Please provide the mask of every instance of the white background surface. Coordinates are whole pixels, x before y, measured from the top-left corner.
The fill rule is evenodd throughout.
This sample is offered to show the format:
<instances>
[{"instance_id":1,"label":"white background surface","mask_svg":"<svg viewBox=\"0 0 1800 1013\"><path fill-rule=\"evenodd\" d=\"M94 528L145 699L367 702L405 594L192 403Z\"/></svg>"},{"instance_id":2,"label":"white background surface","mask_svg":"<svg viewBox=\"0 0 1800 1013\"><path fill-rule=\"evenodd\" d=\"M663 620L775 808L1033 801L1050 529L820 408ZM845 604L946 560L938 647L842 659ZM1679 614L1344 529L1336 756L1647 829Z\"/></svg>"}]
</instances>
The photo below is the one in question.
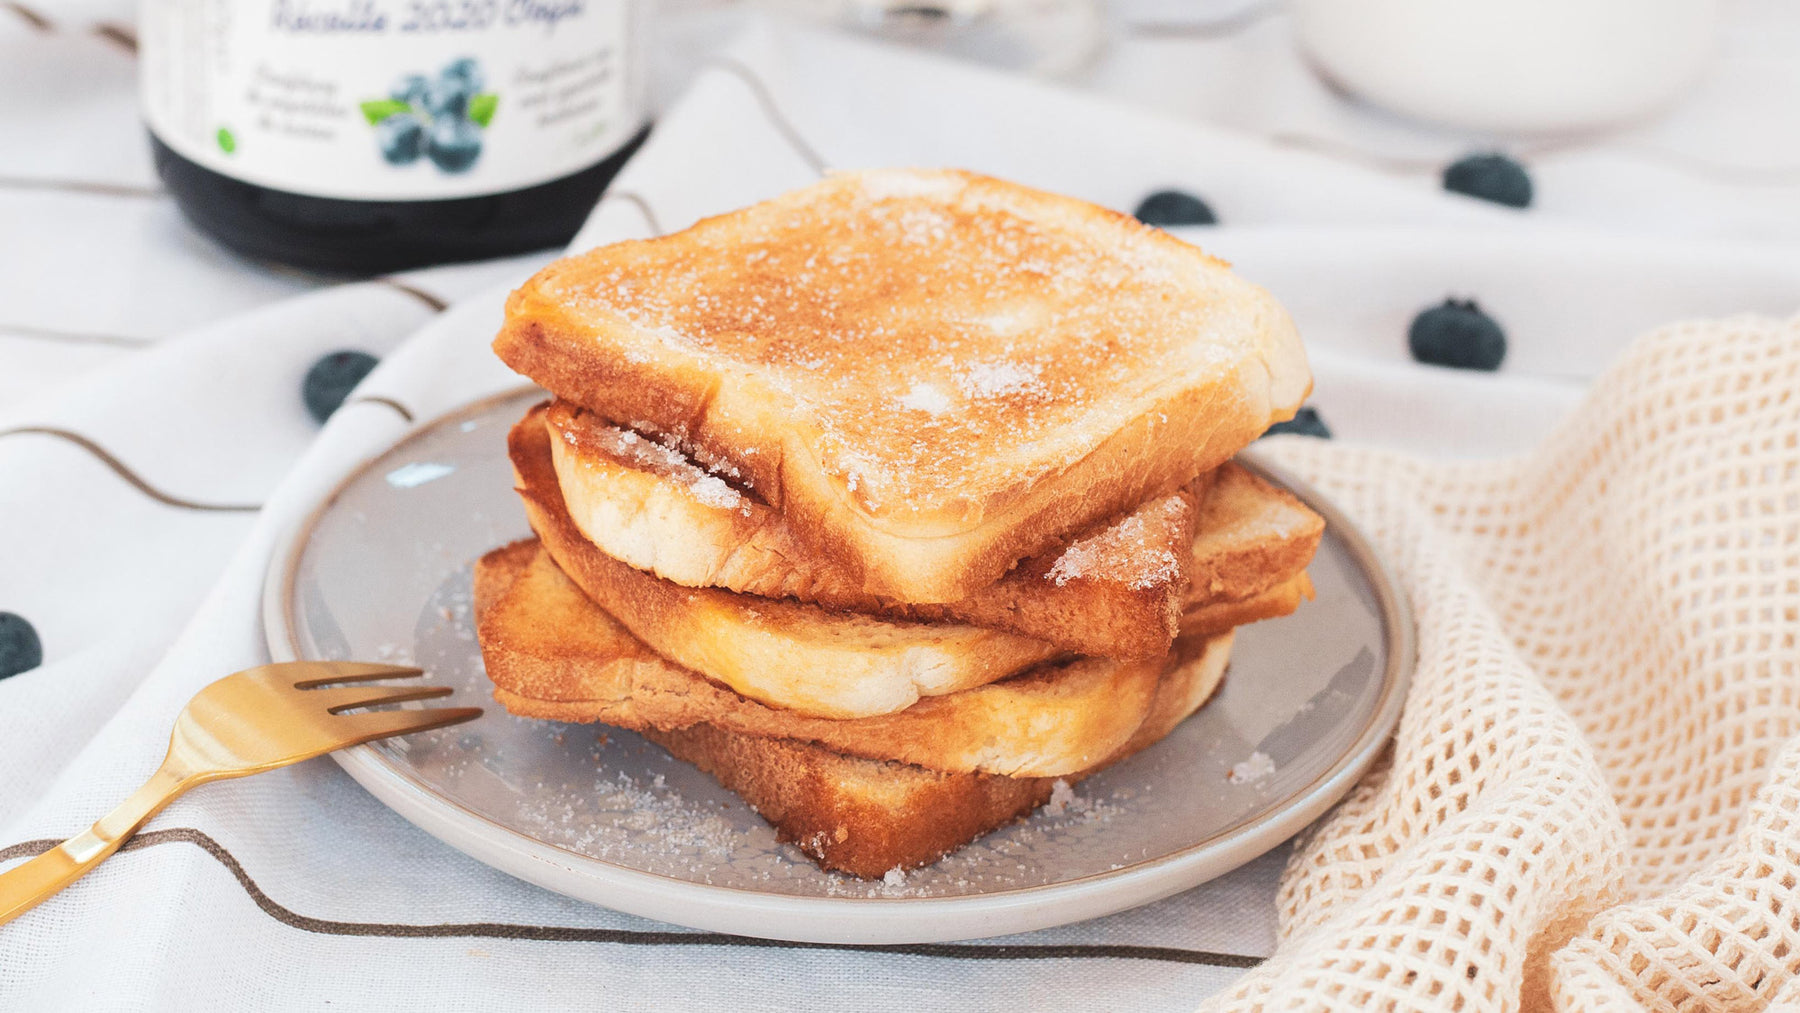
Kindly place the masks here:
<instances>
[{"instance_id":1,"label":"white background surface","mask_svg":"<svg viewBox=\"0 0 1800 1013\"><path fill-rule=\"evenodd\" d=\"M1211 200L1225 225L1184 232L1273 289L1302 323L1319 377L1316 402L1341 435L1447 456L1515 451L1539 438L1637 331L1677 316L1800 310L1800 147L1791 110L1800 105L1800 67L1790 58L1800 19L1784 4L1732 3L1721 60L1687 103L1654 123L1533 154L1541 206L1522 214L1437 192L1435 168L1454 154L1496 143L1404 123L1330 94L1292 57L1278 12L1232 19L1228 5L1181 5L1180 16L1228 26L1176 35L1126 32L1083 83L1128 105L824 43L783 41L755 61L789 120L834 166L938 161L975 166L1127 209L1154 187L1180 185ZM153 487L199 505L275 504L266 512L175 509L146 497L66 440L27 433L0 440L0 608L30 616L48 645L44 668L0 682L0 845L72 833L134 786L156 762L173 712L196 686L259 655L254 596L275 527L299 505L281 495L400 435L407 423L381 402L352 403L321 436L299 406L298 379L313 358L341 346L386 354L424 327L363 392L395 399L422 419L511 378L478 346L434 347L442 324L421 300L382 284L343 285L240 261L189 230L153 179L131 99L131 53L93 26L130 23L122 4L101 1L48 8L49 30L0 7L0 428L58 426L96 439ZM321 762L208 790L164 814L153 829L201 828L238 862L267 905L195 842L169 837L117 858L63 897L0 932L0 1006L219 1007L418 1003L649 1006L674 994L690 1006L734 1009L779 995L787 1007L831 1009L876 993L879 1007L1185 1007L1237 973L1213 964L1100 959L988 960L811 951L618 945L607 935L668 928L567 901L503 877L424 837ZM739 79L713 72L694 91L705 116L670 117L653 139L669 157L621 179L670 227L810 178ZM1153 946L1250 957L1269 953L1278 852L1210 885L1145 909L1010 943ZM1404 357L1405 322L1446 295L1475 295L1509 328L1513 358L1498 377L1418 367ZM680 11L664 38L665 97L742 18L735 8ZM490 285L542 258L424 273L410 280L447 301L480 296L456 314L498 314ZM564 941L445 933L415 938L357 934L355 925L555 927ZM588 223L586 242L642 234L643 219L627 201L608 201ZM1173 17L1137 3L1114 20ZM352 929L298 927L272 910Z\"/></svg>"}]
</instances>

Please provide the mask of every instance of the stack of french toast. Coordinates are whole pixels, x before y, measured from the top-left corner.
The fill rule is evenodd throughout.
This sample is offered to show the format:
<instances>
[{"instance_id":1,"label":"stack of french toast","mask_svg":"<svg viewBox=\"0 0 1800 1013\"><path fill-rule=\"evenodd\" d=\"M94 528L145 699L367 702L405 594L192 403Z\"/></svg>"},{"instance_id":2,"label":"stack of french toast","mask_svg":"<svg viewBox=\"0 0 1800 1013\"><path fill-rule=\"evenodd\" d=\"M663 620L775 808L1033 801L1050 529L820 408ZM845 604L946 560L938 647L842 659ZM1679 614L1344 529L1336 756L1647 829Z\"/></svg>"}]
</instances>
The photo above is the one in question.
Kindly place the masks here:
<instances>
[{"instance_id":1,"label":"stack of french toast","mask_svg":"<svg viewBox=\"0 0 1800 1013\"><path fill-rule=\"evenodd\" d=\"M551 392L509 434L517 487L536 537L491 551L476 567L477 631L497 700L513 714L631 728L714 775L822 866L870 878L928 863L1042 804L1054 791L1160 740L1208 700L1223 678L1236 626L1289 613L1312 595L1306 572L1324 523L1293 496L1229 459L1273 423L1291 417L1310 390L1310 374L1290 319L1268 295L1185 242L1096 206L961 171L885 170L831 175L818 184L654 240L619 243L552 263L513 294L494 349L506 363Z\"/></svg>"}]
</instances>

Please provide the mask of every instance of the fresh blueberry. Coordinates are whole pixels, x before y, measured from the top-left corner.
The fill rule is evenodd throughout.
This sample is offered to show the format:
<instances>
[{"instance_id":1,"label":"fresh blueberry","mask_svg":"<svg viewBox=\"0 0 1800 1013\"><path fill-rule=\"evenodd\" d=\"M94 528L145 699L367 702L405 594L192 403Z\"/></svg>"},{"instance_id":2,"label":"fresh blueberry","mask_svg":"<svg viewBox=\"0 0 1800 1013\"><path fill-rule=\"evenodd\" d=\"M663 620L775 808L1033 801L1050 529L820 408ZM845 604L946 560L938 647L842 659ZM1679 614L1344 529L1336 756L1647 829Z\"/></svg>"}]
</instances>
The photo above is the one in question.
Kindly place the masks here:
<instances>
[{"instance_id":1,"label":"fresh blueberry","mask_svg":"<svg viewBox=\"0 0 1800 1013\"><path fill-rule=\"evenodd\" d=\"M1217 218L1209 205L1195 195L1180 190L1163 190L1152 193L1139 204L1133 215L1145 224L1162 227L1217 224Z\"/></svg>"},{"instance_id":2,"label":"fresh blueberry","mask_svg":"<svg viewBox=\"0 0 1800 1013\"><path fill-rule=\"evenodd\" d=\"M1502 328L1472 300L1447 299L1443 304L1426 309L1415 317L1409 328L1408 341L1412 357L1423 363L1459 368L1489 371L1498 370L1505 356L1508 345Z\"/></svg>"},{"instance_id":3,"label":"fresh blueberry","mask_svg":"<svg viewBox=\"0 0 1800 1013\"><path fill-rule=\"evenodd\" d=\"M464 57L452 61L443 68L440 76L460 79L467 87L468 93L472 95L482 91L485 81L478 62L474 58Z\"/></svg>"},{"instance_id":4,"label":"fresh blueberry","mask_svg":"<svg viewBox=\"0 0 1800 1013\"><path fill-rule=\"evenodd\" d=\"M1273 424L1265 431L1264 436L1287 433L1327 439L1332 438L1332 432L1313 406L1304 406L1298 409L1293 419Z\"/></svg>"},{"instance_id":5,"label":"fresh blueberry","mask_svg":"<svg viewBox=\"0 0 1800 1013\"><path fill-rule=\"evenodd\" d=\"M463 78L445 75L441 75L429 84L425 100L425 107L434 119L460 119L466 117L469 102L475 92Z\"/></svg>"},{"instance_id":6,"label":"fresh blueberry","mask_svg":"<svg viewBox=\"0 0 1800 1013\"><path fill-rule=\"evenodd\" d=\"M429 84L425 76L418 74L406 74L397 79L390 88L390 99L420 108L425 106L429 89Z\"/></svg>"},{"instance_id":7,"label":"fresh blueberry","mask_svg":"<svg viewBox=\"0 0 1800 1013\"><path fill-rule=\"evenodd\" d=\"M41 642L33 626L21 616L10 612L0 611L0 680L38 667L42 662L43 655Z\"/></svg>"},{"instance_id":8,"label":"fresh blueberry","mask_svg":"<svg viewBox=\"0 0 1800 1013\"><path fill-rule=\"evenodd\" d=\"M447 173L460 173L469 170L482 152L481 129L464 117L444 117L433 121L427 144L427 154L440 170Z\"/></svg>"},{"instance_id":9,"label":"fresh blueberry","mask_svg":"<svg viewBox=\"0 0 1800 1013\"><path fill-rule=\"evenodd\" d=\"M418 117L410 113L396 113L383 119L375 128L375 135L378 148L385 160L394 165L405 165L416 161L425 150L425 127Z\"/></svg>"},{"instance_id":10,"label":"fresh blueberry","mask_svg":"<svg viewBox=\"0 0 1800 1013\"><path fill-rule=\"evenodd\" d=\"M1525 168L1513 159L1498 153L1480 153L1466 156L1450 164L1443 173L1443 185L1446 190L1517 208L1529 207L1533 198L1533 184Z\"/></svg>"},{"instance_id":11,"label":"fresh blueberry","mask_svg":"<svg viewBox=\"0 0 1800 1013\"><path fill-rule=\"evenodd\" d=\"M342 404L351 391L379 362L375 357L360 351L344 350L331 353L318 360L306 373L302 386L302 396L308 412L320 423L325 422Z\"/></svg>"}]
</instances>

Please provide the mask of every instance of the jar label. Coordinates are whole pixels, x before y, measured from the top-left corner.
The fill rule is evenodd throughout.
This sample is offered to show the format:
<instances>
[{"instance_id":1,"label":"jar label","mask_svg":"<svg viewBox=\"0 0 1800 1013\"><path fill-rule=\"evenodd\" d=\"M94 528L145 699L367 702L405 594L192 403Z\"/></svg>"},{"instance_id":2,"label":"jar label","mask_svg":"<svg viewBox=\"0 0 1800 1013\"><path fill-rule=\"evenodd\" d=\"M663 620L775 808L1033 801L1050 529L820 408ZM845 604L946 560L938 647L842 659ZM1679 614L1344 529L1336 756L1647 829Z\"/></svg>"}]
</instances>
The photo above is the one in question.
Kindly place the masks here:
<instances>
[{"instance_id":1,"label":"jar label","mask_svg":"<svg viewBox=\"0 0 1800 1013\"><path fill-rule=\"evenodd\" d=\"M362 200L440 199L505 192L580 172L623 146L641 125L643 100L632 0L149 0L140 10L141 96L147 124L160 140L185 158L232 178L305 195Z\"/></svg>"}]
</instances>

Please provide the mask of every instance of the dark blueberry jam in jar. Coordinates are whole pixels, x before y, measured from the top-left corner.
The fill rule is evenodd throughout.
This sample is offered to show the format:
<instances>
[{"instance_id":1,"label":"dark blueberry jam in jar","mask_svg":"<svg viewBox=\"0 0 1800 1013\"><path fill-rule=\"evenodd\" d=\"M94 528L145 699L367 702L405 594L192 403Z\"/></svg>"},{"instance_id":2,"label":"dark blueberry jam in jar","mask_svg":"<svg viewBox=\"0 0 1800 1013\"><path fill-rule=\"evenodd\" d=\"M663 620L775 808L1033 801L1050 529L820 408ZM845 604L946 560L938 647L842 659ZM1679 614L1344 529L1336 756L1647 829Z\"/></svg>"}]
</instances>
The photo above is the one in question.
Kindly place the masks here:
<instances>
[{"instance_id":1,"label":"dark blueberry jam in jar","mask_svg":"<svg viewBox=\"0 0 1800 1013\"><path fill-rule=\"evenodd\" d=\"M443 262L479 259L562 245L572 237L606 186L647 133L643 39L648 0L147 0L140 10L141 97L158 173L188 219L227 246L251 256L312 270L365 274Z\"/></svg>"}]
</instances>

